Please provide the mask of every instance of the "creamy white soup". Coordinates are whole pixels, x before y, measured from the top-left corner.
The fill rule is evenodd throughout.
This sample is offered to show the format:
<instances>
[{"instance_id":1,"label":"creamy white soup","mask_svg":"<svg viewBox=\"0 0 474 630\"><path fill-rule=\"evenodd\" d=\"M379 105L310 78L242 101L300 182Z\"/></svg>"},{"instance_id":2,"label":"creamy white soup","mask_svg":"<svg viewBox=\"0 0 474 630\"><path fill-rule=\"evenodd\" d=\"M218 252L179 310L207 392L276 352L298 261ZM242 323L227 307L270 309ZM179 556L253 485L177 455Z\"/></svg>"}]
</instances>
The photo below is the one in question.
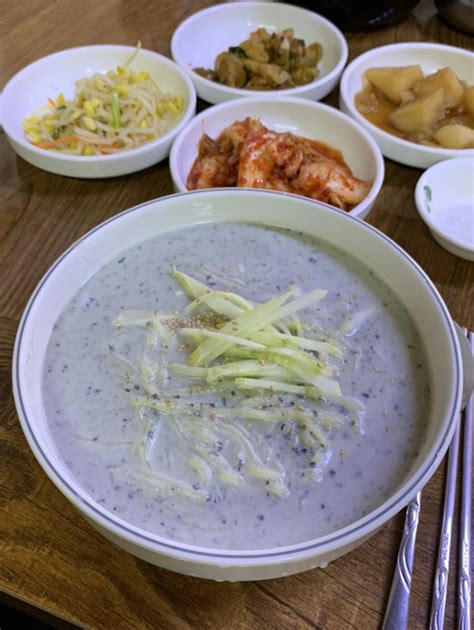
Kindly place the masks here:
<instances>
[{"instance_id":1,"label":"creamy white soup","mask_svg":"<svg viewBox=\"0 0 474 630\"><path fill-rule=\"evenodd\" d=\"M344 527L375 509L402 483L418 453L429 406L429 377L420 338L406 310L385 284L358 261L321 241L290 231L236 223L211 223L161 234L123 252L94 275L77 293L54 326L44 363L43 396L52 435L61 457L86 492L105 509L142 529L174 541L218 549L262 549L305 542ZM236 340L237 321L248 321L282 296L278 320L261 319L262 326ZM208 289L196 300L181 279L187 277ZM209 348L210 355L196 357L202 348ZM215 306L224 305L225 315Z\"/></svg>"}]
</instances>

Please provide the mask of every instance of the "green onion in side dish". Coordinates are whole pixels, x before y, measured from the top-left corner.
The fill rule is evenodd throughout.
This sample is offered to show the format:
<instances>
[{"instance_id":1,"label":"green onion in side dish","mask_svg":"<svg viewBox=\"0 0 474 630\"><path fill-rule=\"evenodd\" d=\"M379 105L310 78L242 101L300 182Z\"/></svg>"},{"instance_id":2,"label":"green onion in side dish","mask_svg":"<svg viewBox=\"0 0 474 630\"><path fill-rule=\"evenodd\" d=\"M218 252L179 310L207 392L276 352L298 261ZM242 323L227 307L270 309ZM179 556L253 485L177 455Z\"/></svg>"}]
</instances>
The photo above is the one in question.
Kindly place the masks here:
<instances>
[{"instance_id":1,"label":"green onion in side dish","mask_svg":"<svg viewBox=\"0 0 474 630\"><path fill-rule=\"evenodd\" d=\"M116 129L121 127L121 121L119 105L118 98L118 94L116 90L113 90L111 96L111 105L113 125Z\"/></svg>"}]
</instances>

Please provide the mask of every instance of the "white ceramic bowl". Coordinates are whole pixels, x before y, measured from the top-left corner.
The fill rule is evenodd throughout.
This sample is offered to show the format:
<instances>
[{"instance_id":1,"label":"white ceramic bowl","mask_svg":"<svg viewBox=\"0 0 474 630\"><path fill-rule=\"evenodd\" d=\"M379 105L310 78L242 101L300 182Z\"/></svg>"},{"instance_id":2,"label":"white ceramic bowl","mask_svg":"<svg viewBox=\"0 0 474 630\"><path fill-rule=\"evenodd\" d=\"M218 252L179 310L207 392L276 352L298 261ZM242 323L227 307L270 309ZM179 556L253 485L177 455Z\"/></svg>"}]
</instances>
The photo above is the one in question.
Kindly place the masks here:
<instances>
[{"instance_id":1,"label":"white ceramic bowl","mask_svg":"<svg viewBox=\"0 0 474 630\"><path fill-rule=\"evenodd\" d=\"M344 213L299 197L266 191L232 189L201 191L159 198L117 215L91 231L65 252L45 275L34 292L21 319L15 345L13 365L14 396L22 427L31 448L46 473L71 502L102 534L136 556L163 567L188 574L220 580L252 580L278 577L324 565L363 542L408 503L430 478L443 458L454 430L462 395L462 369L459 342L447 309L432 282L413 260L395 243L371 226ZM423 445L404 480L383 503L358 521L326 536L291 546L251 551L212 549L182 544L152 534L128 523L96 502L74 478L55 447L46 416L41 389L43 364L48 340L56 319L81 285L106 263L126 249L158 233L210 221L238 221L287 227L320 238L344 251L349 252L388 284L410 312L425 350L431 388L430 413L426 419Z\"/></svg>"},{"instance_id":2,"label":"white ceramic bowl","mask_svg":"<svg viewBox=\"0 0 474 630\"><path fill-rule=\"evenodd\" d=\"M364 87L363 78L364 73L368 68L386 66L392 67L419 64L425 75L447 66L451 67L460 79L472 85L473 76L474 55L469 51L445 45L429 43L400 43L372 49L357 57L348 65L343 74L340 86L340 108L360 123L374 137L384 156L406 165L422 168L427 168L442 160L474 154L473 149L457 150L424 146L398 138L380 129L366 120L357 110L354 105L354 97Z\"/></svg>"},{"instance_id":3,"label":"white ceramic bowl","mask_svg":"<svg viewBox=\"0 0 474 630\"><path fill-rule=\"evenodd\" d=\"M103 178L126 174L146 168L167 157L173 140L177 134L194 115L196 104L196 94L192 83L185 72L171 60L157 53L142 49L132 64L132 70L147 70L163 92L168 92L181 96L185 103L185 112L176 125L161 137L141 147L107 156L78 156L61 154L39 148L30 143L23 134L22 120L46 104L48 97L53 97L62 92L71 100L74 96L74 83L80 79L97 73L105 73L123 64L134 51L134 47L115 45L98 45L70 49L55 53L34 62L15 75L5 87L0 102L0 119L10 144L19 156L38 167L57 174L81 178Z\"/></svg>"},{"instance_id":4,"label":"white ceramic bowl","mask_svg":"<svg viewBox=\"0 0 474 630\"><path fill-rule=\"evenodd\" d=\"M356 177L366 180L374 180L366 198L349 212L353 215L364 219L372 207L383 183L384 173L384 161L379 149L368 133L359 125L337 110L324 104L311 102L305 99L276 97L267 96L263 97L255 97L224 103L210 108L202 112L182 130L174 142L170 155L170 169L175 189L180 192L187 190L186 183L187 176L198 153L198 144L203 131L214 138L227 126L237 120L243 120L247 116L258 118L271 129L280 132L290 132L326 143L341 151L346 162Z\"/></svg>"},{"instance_id":5,"label":"white ceramic bowl","mask_svg":"<svg viewBox=\"0 0 474 630\"><path fill-rule=\"evenodd\" d=\"M210 7L194 14L182 22L173 34L171 48L173 58L190 76L196 88L198 96L210 103L215 104L229 100L268 92L234 88L218 84L202 77L192 70L196 67L213 68L217 55L247 39L250 33L261 27L273 32L292 27L296 37L305 40L306 44L317 42L323 46L323 56L319 64L320 74L314 81L306 85L272 92L284 96L298 96L316 100L322 99L336 86L346 62L348 53L347 42L339 29L326 19L315 13L292 5L270 2L231 2Z\"/></svg>"},{"instance_id":6,"label":"white ceramic bowl","mask_svg":"<svg viewBox=\"0 0 474 630\"><path fill-rule=\"evenodd\" d=\"M426 223L437 242L448 251L460 257L473 261L474 257L474 157L472 158L460 158L439 163L424 172L417 184L415 192L415 199L418 210L422 219Z\"/></svg>"}]
</instances>

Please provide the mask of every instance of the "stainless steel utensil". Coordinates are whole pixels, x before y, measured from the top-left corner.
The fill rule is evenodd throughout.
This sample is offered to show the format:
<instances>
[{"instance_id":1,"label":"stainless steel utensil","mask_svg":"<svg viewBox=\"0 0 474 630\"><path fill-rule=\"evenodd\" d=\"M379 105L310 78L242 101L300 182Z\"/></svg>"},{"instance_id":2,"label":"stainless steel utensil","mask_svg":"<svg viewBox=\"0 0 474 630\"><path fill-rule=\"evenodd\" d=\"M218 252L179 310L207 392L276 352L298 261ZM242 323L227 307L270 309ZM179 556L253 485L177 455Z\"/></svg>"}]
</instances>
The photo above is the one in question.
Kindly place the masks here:
<instances>
[{"instance_id":1,"label":"stainless steel utensil","mask_svg":"<svg viewBox=\"0 0 474 630\"><path fill-rule=\"evenodd\" d=\"M462 409L466 408L465 413L463 472L463 496L461 512L461 536L460 563L458 583L459 587L460 630L470 630L471 583L470 576L471 473L472 465L472 393L474 386L474 363L472 343L473 334L469 335L470 343L459 326L454 323L460 344L463 363L463 380ZM407 626L414 551L420 510L421 496L419 492L407 507L404 527L382 630L404 630ZM445 494L445 503L433 597L430 628L438 629L443 628L449 564L449 554L452 524L452 514L454 507L455 485L459 446L460 422L458 423L449 452L448 471ZM470 445L466 446L466 436Z\"/></svg>"},{"instance_id":2,"label":"stainless steel utensil","mask_svg":"<svg viewBox=\"0 0 474 630\"><path fill-rule=\"evenodd\" d=\"M459 630L470 630L471 626L471 533L472 501L472 464L474 401L472 394L465 409L463 443L463 461L461 493L461 515L458 547L459 551L458 570L458 624ZM471 331L469 338L472 353L474 351L474 335Z\"/></svg>"},{"instance_id":3,"label":"stainless steel utensil","mask_svg":"<svg viewBox=\"0 0 474 630\"><path fill-rule=\"evenodd\" d=\"M407 627L411 582L415 544L421 504L421 494L420 491L407 507L403 532L397 558L397 563L393 578L390 594L383 625L382 630L402 630Z\"/></svg>"},{"instance_id":4,"label":"stainless steel utensil","mask_svg":"<svg viewBox=\"0 0 474 630\"><path fill-rule=\"evenodd\" d=\"M456 483L456 473L458 461L458 448L462 427L464 436L462 468L461 511L460 521L459 544L458 597L459 621L458 626L460 630L467 630L471 627L470 614L471 601L470 552L472 444L472 416L473 396L471 395L466 402L464 417L464 422L458 424L449 453L448 470L446 484L442 527L439 541L438 558L433 587L433 595L430 619L430 630L441 630L444 626L444 620L449 570L449 562ZM468 348L472 358L473 346L473 334L470 332ZM469 370L463 381L469 385ZM464 362L463 369L468 371L468 367Z\"/></svg>"},{"instance_id":5,"label":"stainless steel utensil","mask_svg":"<svg viewBox=\"0 0 474 630\"><path fill-rule=\"evenodd\" d=\"M448 453L448 464L445 491L442 525L439 539L438 558L433 582L432 597L432 601L429 627L433 630L441 630L444 625L444 621L449 571L449 565L455 497L459 447L460 422L458 422Z\"/></svg>"}]
</instances>

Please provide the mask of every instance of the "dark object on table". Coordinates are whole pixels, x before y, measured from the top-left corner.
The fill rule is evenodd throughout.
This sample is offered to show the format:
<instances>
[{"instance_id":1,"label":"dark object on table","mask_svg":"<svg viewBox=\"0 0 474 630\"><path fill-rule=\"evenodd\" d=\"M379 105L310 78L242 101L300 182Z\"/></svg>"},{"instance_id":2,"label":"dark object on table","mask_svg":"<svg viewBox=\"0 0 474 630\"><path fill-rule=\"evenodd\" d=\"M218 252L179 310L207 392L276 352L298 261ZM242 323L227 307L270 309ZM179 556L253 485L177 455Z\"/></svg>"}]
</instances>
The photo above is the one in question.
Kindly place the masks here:
<instances>
[{"instance_id":1,"label":"dark object on table","mask_svg":"<svg viewBox=\"0 0 474 630\"><path fill-rule=\"evenodd\" d=\"M473 0L435 0L435 4L442 18L448 22L449 24L462 31L472 34L474 34L474 5Z\"/></svg>"},{"instance_id":2,"label":"dark object on table","mask_svg":"<svg viewBox=\"0 0 474 630\"><path fill-rule=\"evenodd\" d=\"M326 17L344 30L369 30L390 25L407 17L413 8L418 4L418 0L294 0L293 4L302 6Z\"/></svg>"}]
</instances>

